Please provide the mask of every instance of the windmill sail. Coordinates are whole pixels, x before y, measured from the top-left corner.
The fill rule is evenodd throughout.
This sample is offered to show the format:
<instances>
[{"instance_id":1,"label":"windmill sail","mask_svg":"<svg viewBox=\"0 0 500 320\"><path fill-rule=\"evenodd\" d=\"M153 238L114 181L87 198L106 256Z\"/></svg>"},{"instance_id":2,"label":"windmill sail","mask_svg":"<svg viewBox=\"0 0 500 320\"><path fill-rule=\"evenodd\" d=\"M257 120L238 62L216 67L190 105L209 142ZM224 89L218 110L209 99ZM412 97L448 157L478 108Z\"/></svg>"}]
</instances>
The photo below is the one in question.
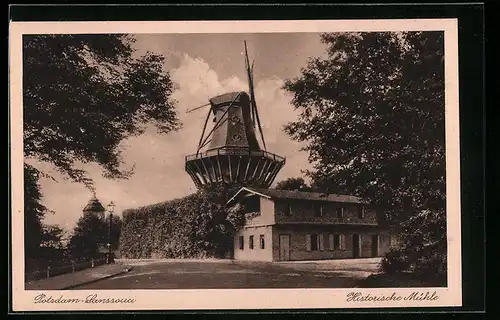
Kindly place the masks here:
<instances>
[{"instance_id":1,"label":"windmill sail","mask_svg":"<svg viewBox=\"0 0 500 320\"><path fill-rule=\"evenodd\" d=\"M250 66L247 49L246 42L247 41L244 42L245 46L245 55L246 61L247 71L249 86L250 101L251 105L253 126L255 127L255 121L256 119L261 139L263 144L264 150L267 150L264 138L257 107L255 97L253 81L253 62L251 66Z\"/></svg>"},{"instance_id":2,"label":"windmill sail","mask_svg":"<svg viewBox=\"0 0 500 320\"><path fill-rule=\"evenodd\" d=\"M253 91L253 85L252 72L251 68L254 67L250 65L247 50L246 41L244 42L245 48L245 63L247 74L247 78L249 86L249 91L251 107L251 118L253 127L255 128L256 120L254 104L252 101L254 100L252 95Z\"/></svg>"},{"instance_id":3,"label":"windmill sail","mask_svg":"<svg viewBox=\"0 0 500 320\"><path fill-rule=\"evenodd\" d=\"M253 71L254 61L252 61L252 64L250 69L249 70L249 75L248 79L249 83L249 92L250 96L252 96L253 90ZM253 126L255 129L256 121L256 110L253 103L251 101L251 110L252 120ZM253 98L250 100L253 101Z\"/></svg>"},{"instance_id":4,"label":"windmill sail","mask_svg":"<svg viewBox=\"0 0 500 320\"><path fill-rule=\"evenodd\" d=\"M202 108L210 105L210 103L208 103L203 105L190 109L189 109L185 112L188 113L198 110Z\"/></svg>"}]
</instances>

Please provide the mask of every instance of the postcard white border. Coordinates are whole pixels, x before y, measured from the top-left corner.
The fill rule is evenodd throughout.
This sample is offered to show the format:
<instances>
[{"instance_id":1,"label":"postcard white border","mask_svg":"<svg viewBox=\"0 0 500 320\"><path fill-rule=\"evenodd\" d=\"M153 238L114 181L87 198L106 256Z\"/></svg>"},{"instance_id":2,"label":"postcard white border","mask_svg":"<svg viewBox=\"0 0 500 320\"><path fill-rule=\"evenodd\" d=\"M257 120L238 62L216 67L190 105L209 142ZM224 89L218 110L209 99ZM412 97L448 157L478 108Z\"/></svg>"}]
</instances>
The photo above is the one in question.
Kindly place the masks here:
<instances>
[{"instance_id":1,"label":"postcard white border","mask_svg":"<svg viewBox=\"0 0 500 320\"><path fill-rule=\"evenodd\" d=\"M459 130L458 59L458 19L394 19L390 20L353 20L243 21L107 22L10 22L9 56L11 131L12 213L12 280L12 293L13 311L97 310L159 310L246 309L355 308L462 306L461 249L461 232ZM136 301L130 304L35 304L33 298L42 292L24 290L23 187L22 79L22 34L142 33L266 33L289 32L343 32L367 31L445 31L445 85L446 169L448 260L448 288L394 288L372 289L262 289L158 290L44 291L48 295L58 297L62 294L67 298L84 298L88 295L96 293L101 297L132 298ZM428 292L435 292L440 298L432 301L346 302L346 295L351 292L359 292L376 296L396 294L404 297L414 292Z\"/></svg>"}]
</instances>

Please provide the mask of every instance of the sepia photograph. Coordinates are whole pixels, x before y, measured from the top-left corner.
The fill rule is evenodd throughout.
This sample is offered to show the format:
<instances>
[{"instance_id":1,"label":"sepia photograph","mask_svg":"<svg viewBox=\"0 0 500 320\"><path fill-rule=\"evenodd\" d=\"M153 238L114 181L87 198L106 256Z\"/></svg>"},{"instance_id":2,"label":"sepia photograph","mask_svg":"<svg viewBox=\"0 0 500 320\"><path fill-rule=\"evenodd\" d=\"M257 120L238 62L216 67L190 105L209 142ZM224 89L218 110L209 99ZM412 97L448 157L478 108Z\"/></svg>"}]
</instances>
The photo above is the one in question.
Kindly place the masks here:
<instances>
[{"instance_id":1,"label":"sepia photograph","mask_svg":"<svg viewBox=\"0 0 500 320\"><path fill-rule=\"evenodd\" d=\"M187 294L223 296L244 297L256 288L270 298L274 289L286 289L288 300L261 307L289 307L302 293L324 295L320 300L295 304L314 307L336 299L347 307L409 304L460 305L460 229L458 107L456 20L436 19L419 24L419 20L364 26L361 22L281 23L283 30L273 31L269 23L176 23L177 29L132 22L125 28L93 24L94 29L63 28L55 23L23 31L21 22L15 48L18 67L16 102L11 104L11 122L19 114L16 148L20 176L13 177L13 199L22 214L12 219L13 247L19 257L13 277L21 305L32 310L114 308L142 309L156 293L177 299L157 299L150 307L181 309L196 302L181 302ZM210 308L208 302L200 302L200 308ZM245 308L240 302L228 308Z\"/></svg>"}]
</instances>

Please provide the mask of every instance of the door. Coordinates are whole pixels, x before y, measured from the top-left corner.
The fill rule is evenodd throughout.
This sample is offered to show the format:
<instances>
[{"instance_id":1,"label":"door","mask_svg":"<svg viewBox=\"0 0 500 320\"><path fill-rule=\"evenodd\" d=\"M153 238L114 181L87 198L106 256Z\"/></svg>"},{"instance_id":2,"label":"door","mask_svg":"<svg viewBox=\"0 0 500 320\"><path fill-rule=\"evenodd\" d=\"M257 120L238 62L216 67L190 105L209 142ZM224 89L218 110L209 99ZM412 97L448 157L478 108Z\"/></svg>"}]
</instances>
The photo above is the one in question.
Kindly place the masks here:
<instances>
[{"instance_id":1,"label":"door","mask_svg":"<svg viewBox=\"0 0 500 320\"><path fill-rule=\"evenodd\" d=\"M353 258L359 258L360 256L360 235L358 234L353 234Z\"/></svg>"},{"instance_id":2,"label":"door","mask_svg":"<svg viewBox=\"0 0 500 320\"><path fill-rule=\"evenodd\" d=\"M372 257L377 257L379 254L379 235L372 235L372 253Z\"/></svg>"},{"instance_id":3,"label":"door","mask_svg":"<svg viewBox=\"0 0 500 320\"><path fill-rule=\"evenodd\" d=\"M290 235L280 235L279 242L280 251L280 255L279 260L282 261L289 261L290 259Z\"/></svg>"}]
</instances>

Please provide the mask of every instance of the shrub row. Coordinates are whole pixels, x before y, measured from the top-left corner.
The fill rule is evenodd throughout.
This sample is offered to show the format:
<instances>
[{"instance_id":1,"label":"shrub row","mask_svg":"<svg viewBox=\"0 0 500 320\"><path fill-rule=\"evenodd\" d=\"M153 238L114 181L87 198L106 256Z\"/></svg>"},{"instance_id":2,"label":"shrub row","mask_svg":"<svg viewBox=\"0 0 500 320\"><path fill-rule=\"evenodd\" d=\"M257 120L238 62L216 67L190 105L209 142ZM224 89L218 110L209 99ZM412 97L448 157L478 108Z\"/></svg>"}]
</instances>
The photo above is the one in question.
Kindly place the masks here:
<instances>
[{"instance_id":1,"label":"shrub row","mask_svg":"<svg viewBox=\"0 0 500 320\"><path fill-rule=\"evenodd\" d=\"M424 210L401 224L398 234L401 241L399 246L391 249L382 260L381 267L381 271L390 274L405 272L411 272L421 276L445 279L447 270L447 255L446 216L444 210Z\"/></svg>"},{"instance_id":2,"label":"shrub row","mask_svg":"<svg viewBox=\"0 0 500 320\"><path fill-rule=\"evenodd\" d=\"M242 210L238 207L227 207L226 202L234 189L222 184L208 186L194 194L182 198L135 209L130 209L123 212L123 221L120 238L120 253L122 258L204 258L211 257L216 258L227 257L232 251L232 240L234 231L241 227L244 221Z\"/></svg>"}]
</instances>

